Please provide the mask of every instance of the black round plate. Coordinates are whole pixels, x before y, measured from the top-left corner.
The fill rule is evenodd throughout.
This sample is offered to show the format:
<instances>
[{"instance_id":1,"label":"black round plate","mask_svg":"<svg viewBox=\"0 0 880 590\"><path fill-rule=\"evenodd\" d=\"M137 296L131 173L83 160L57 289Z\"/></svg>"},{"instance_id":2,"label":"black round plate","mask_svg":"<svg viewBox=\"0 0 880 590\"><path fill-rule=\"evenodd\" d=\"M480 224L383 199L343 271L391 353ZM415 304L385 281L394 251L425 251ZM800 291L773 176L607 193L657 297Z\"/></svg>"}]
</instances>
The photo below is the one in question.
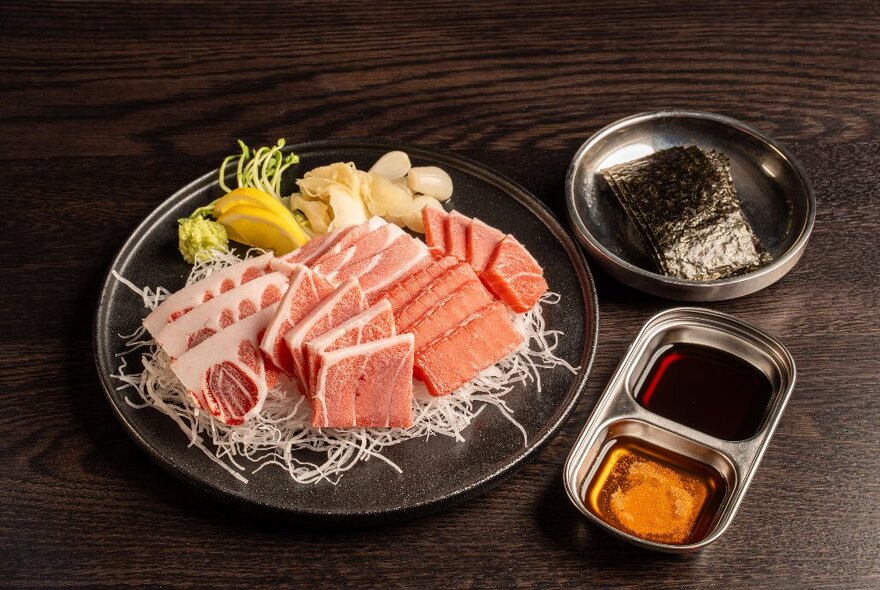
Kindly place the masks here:
<instances>
[{"instance_id":1,"label":"black round plate","mask_svg":"<svg viewBox=\"0 0 880 590\"><path fill-rule=\"evenodd\" d=\"M366 524L398 520L432 512L475 496L523 465L560 428L582 394L595 352L598 322L595 288L581 251L548 210L524 189L483 166L460 157L415 147L371 142L327 141L290 146L302 159L290 178L314 167L338 161L352 161L361 169L367 169L381 154L394 149L406 150L415 165L439 165L452 176L455 188L454 198L445 204L469 216L475 216L519 239L544 267L550 289L563 295L560 304L545 309L547 326L565 332L556 354L581 369L576 376L561 368L541 372L542 392L538 393L534 384L520 385L505 398L529 437L524 447L522 433L491 407L483 411L466 430L464 443L445 437L411 440L385 450L385 455L404 470L400 475L379 459L361 463L346 473L336 486L326 482L312 485L295 484L283 470L269 467L249 476L249 484L241 483L195 448L187 448L187 439L170 418L150 409L133 409L124 400L135 393L117 389L119 382L113 379L123 342L119 335L133 332L146 314L141 299L107 273L97 310L94 335L97 367L107 398L124 427L149 455L173 474L197 488L224 499L314 523L344 525ZM176 250L176 219L221 195L216 170L183 188L155 209L128 238L110 267L137 285L163 286L173 291L182 286L189 269ZM140 368L140 357L129 358L130 371Z\"/></svg>"}]
</instances>

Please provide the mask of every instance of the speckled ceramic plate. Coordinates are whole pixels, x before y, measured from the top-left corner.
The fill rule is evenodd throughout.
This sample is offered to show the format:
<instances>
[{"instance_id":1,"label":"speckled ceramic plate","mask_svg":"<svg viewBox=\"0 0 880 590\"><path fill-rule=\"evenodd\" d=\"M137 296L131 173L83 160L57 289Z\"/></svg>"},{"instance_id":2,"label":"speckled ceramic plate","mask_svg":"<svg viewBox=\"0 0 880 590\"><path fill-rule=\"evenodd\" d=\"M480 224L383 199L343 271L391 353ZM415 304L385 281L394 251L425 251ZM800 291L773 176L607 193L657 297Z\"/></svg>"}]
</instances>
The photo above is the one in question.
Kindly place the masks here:
<instances>
[{"instance_id":1,"label":"speckled ceramic plate","mask_svg":"<svg viewBox=\"0 0 880 590\"><path fill-rule=\"evenodd\" d=\"M561 303L545 310L548 327L565 332L556 354L581 369L576 376L562 369L541 372L542 390L539 394L533 384L521 385L505 396L516 418L526 429L528 440L496 410L487 407L467 429L464 443L445 437L411 440L385 450L385 455L403 469L400 475L381 460L362 462L346 473L338 484L301 485L294 482L280 469L268 468L249 476L249 484L240 483L196 448L188 448L186 438L170 418L151 409L133 409L111 375L116 369L123 342L119 335L133 332L146 314L141 300L107 273L97 310L94 336L97 367L107 398L124 427L149 455L176 476L199 489L223 499L313 523L343 525L368 524L408 518L435 511L475 496L520 468L559 429L580 398L590 370L597 339L597 304L593 281L579 248L545 207L521 187L478 164L456 156L413 147L378 143L330 141L290 146L302 159L295 174L336 161L351 161L365 170L384 152L397 148L409 153L414 165L440 165L452 175L456 194L447 204L466 215L477 217L517 237L543 266L551 289L562 294ZM189 270L176 250L176 219L222 194L213 171L180 190L151 213L126 241L110 267L137 285L163 286L174 291L182 286ZM138 357L127 359L137 367L140 361Z\"/></svg>"}]
</instances>

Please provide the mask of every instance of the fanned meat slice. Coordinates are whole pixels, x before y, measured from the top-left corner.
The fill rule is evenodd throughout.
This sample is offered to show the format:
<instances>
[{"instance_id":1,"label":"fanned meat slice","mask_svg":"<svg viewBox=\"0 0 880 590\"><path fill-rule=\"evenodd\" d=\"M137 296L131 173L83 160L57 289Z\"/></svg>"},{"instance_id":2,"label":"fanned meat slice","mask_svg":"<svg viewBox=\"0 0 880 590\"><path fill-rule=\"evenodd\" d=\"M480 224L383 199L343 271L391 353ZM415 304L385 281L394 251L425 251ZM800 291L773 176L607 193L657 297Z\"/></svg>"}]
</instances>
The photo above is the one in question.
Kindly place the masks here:
<instances>
[{"instance_id":1,"label":"fanned meat slice","mask_svg":"<svg viewBox=\"0 0 880 590\"><path fill-rule=\"evenodd\" d=\"M425 240L431 254L435 257L439 258L445 256L447 251L446 240L446 225L445 221L448 214L444 211L440 209L432 207L424 207L422 210L422 215L425 232Z\"/></svg>"},{"instance_id":2,"label":"fanned meat slice","mask_svg":"<svg viewBox=\"0 0 880 590\"><path fill-rule=\"evenodd\" d=\"M344 267L372 258L373 256L389 247L396 239L404 235L404 231L395 225L380 220L381 224L377 222L371 225L379 225L374 228L367 227L367 232L356 241L340 251L335 249L347 240L342 240L332 250L327 252L310 266L316 272L324 276L329 281L336 284L341 283L347 276L337 276L337 272ZM370 225L372 220L377 218L373 218L364 225ZM355 235L353 231L349 236Z\"/></svg>"},{"instance_id":3,"label":"fanned meat slice","mask_svg":"<svg viewBox=\"0 0 880 590\"><path fill-rule=\"evenodd\" d=\"M407 234L403 234L389 247L373 257L369 266L355 274L366 296L372 300L374 294L379 294L375 299L381 298L381 293L395 282L416 271L431 260L426 247L423 243Z\"/></svg>"},{"instance_id":4,"label":"fanned meat slice","mask_svg":"<svg viewBox=\"0 0 880 590\"><path fill-rule=\"evenodd\" d=\"M516 312L524 312L530 310L547 290L548 286L543 276L543 269L521 244L509 235L500 242L481 277L489 289Z\"/></svg>"},{"instance_id":5,"label":"fanned meat slice","mask_svg":"<svg viewBox=\"0 0 880 590\"><path fill-rule=\"evenodd\" d=\"M306 365L308 369L308 393L314 395L317 377L322 361L321 354L335 350L393 336L395 332L394 321L391 305L387 300L382 300L365 311L306 343L305 347Z\"/></svg>"},{"instance_id":6,"label":"fanned meat slice","mask_svg":"<svg viewBox=\"0 0 880 590\"><path fill-rule=\"evenodd\" d=\"M468 281L440 301L406 330L415 336L415 348L417 353L425 346L492 302L493 298L480 281Z\"/></svg>"},{"instance_id":7,"label":"fanned meat slice","mask_svg":"<svg viewBox=\"0 0 880 590\"><path fill-rule=\"evenodd\" d=\"M172 370L196 402L224 424L237 425L256 415L260 411L268 392L266 368L259 348L259 337L276 311L277 303L264 309L238 322L183 354L171 364Z\"/></svg>"},{"instance_id":8,"label":"fanned meat slice","mask_svg":"<svg viewBox=\"0 0 880 590\"><path fill-rule=\"evenodd\" d=\"M279 302L287 288L288 280L284 273L274 272L262 276L215 297L197 307L177 320L167 325L156 334L155 339L172 359L177 357L236 322L245 318L259 310Z\"/></svg>"},{"instance_id":9,"label":"fanned meat slice","mask_svg":"<svg viewBox=\"0 0 880 590\"><path fill-rule=\"evenodd\" d=\"M486 224L478 219L473 218L468 228L467 243L467 260L478 274L482 272L486 267L499 242L505 237L504 233Z\"/></svg>"},{"instance_id":10,"label":"fanned meat slice","mask_svg":"<svg viewBox=\"0 0 880 590\"><path fill-rule=\"evenodd\" d=\"M170 295L152 312L144 319L143 323L152 336L156 336L163 327L181 317L196 307L212 298L235 288L267 273L269 264L273 257L271 253L242 261L238 263L215 272L208 277L184 288Z\"/></svg>"},{"instance_id":11,"label":"fanned meat slice","mask_svg":"<svg viewBox=\"0 0 880 590\"><path fill-rule=\"evenodd\" d=\"M397 427L406 428L412 425L412 397L413 337L410 333L323 353L315 394L312 399L313 413L312 425L316 427Z\"/></svg>"},{"instance_id":12,"label":"fanned meat slice","mask_svg":"<svg viewBox=\"0 0 880 590\"><path fill-rule=\"evenodd\" d=\"M298 264L310 265L318 258L333 247L356 228L352 226L331 231L326 234L314 236L300 248L285 255L273 259L270 264L273 270L284 272L289 275L293 274Z\"/></svg>"},{"instance_id":13,"label":"fanned meat slice","mask_svg":"<svg viewBox=\"0 0 880 590\"><path fill-rule=\"evenodd\" d=\"M294 374L293 360L283 338L291 328L298 323L323 300L333 291L332 286L319 276L302 264L296 264L290 280L290 284L281 301L276 314L265 331L260 347L273 364L286 374Z\"/></svg>"},{"instance_id":14,"label":"fanned meat slice","mask_svg":"<svg viewBox=\"0 0 880 590\"><path fill-rule=\"evenodd\" d=\"M470 224L470 218L464 216L453 210L445 219L445 236L446 254L455 257L463 262L467 262L467 244L468 228Z\"/></svg>"},{"instance_id":15,"label":"fanned meat slice","mask_svg":"<svg viewBox=\"0 0 880 590\"><path fill-rule=\"evenodd\" d=\"M466 264L459 264L440 275L423 289L420 293L401 309L395 309L395 320L398 332L409 331L410 326L418 320L426 312L434 307L442 300L466 282L479 282L478 277L470 266Z\"/></svg>"},{"instance_id":16,"label":"fanned meat slice","mask_svg":"<svg viewBox=\"0 0 880 590\"><path fill-rule=\"evenodd\" d=\"M435 279L449 269L459 263L454 257L444 257L433 261L418 271L411 274L394 284L384 293L384 297L390 302L393 309L397 310L401 308L412 300Z\"/></svg>"},{"instance_id":17,"label":"fanned meat slice","mask_svg":"<svg viewBox=\"0 0 880 590\"><path fill-rule=\"evenodd\" d=\"M314 269L318 266L335 259L347 251L359 241L366 236L387 224L382 218L375 216L360 224L339 230L339 237L331 246L323 251L320 255L316 256L309 261L308 266Z\"/></svg>"},{"instance_id":18,"label":"fanned meat slice","mask_svg":"<svg viewBox=\"0 0 880 590\"><path fill-rule=\"evenodd\" d=\"M498 362L516 349L523 339L513 326L505 306L499 301L495 301L472 315L447 333L419 351L415 358L414 376L425 383L432 396L444 396L454 391L475 377L482 371Z\"/></svg>"},{"instance_id":19,"label":"fanned meat slice","mask_svg":"<svg viewBox=\"0 0 880 590\"><path fill-rule=\"evenodd\" d=\"M338 238L341 230L340 230L317 235L308 240L303 246L287 254L278 257L274 260L292 264L306 264L314 258L318 256L328 248L332 246Z\"/></svg>"},{"instance_id":20,"label":"fanned meat slice","mask_svg":"<svg viewBox=\"0 0 880 590\"><path fill-rule=\"evenodd\" d=\"M290 353L292 359L293 375L296 379L302 394L307 394L307 384L308 369L306 361L304 346L314 338L335 327L365 310L363 293L356 279L349 279L333 291L301 320L288 331L284 338L285 343Z\"/></svg>"}]
</instances>

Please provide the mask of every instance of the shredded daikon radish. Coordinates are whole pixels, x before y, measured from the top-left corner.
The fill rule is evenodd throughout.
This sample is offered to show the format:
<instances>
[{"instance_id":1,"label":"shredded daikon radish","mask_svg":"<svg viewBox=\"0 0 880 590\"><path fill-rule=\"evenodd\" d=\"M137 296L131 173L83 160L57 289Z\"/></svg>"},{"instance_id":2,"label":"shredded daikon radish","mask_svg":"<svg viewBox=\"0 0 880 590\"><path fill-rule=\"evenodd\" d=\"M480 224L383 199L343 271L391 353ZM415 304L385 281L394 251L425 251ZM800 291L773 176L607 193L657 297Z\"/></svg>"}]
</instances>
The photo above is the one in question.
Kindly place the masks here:
<instances>
[{"instance_id":1,"label":"shredded daikon radish","mask_svg":"<svg viewBox=\"0 0 880 590\"><path fill-rule=\"evenodd\" d=\"M169 358L142 328L127 336L119 335L124 341L124 352L118 354L119 366L113 376L121 382L119 389L133 389L137 398L126 397L126 403L137 409L150 407L170 417L187 437L189 445L197 448L239 480L246 483L249 476L271 465L282 469L297 483L310 484L326 480L336 485L344 473L359 463L373 458L383 461L400 473L400 468L381 453L383 449L409 440L442 435L464 442L467 428L490 405L522 432L524 446L528 444L527 433L503 398L519 383L533 382L537 390L541 390L540 371L560 367L575 374L579 369L553 354L563 333L546 328L542 309L560 302L559 294L547 293L531 311L513 317L514 325L525 340L519 349L450 395L438 398L431 397L421 382L414 381L413 424L410 429L320 429L311 427L311 408L303 397L280 384L271 390L261 412L243 425L229 426L220 423L196 406L171 370ZM233 253L223 253L210 260L197 263L192 270L186 284L191 284L224 267L241 261ZM141 297L146 308L152 310L170 293L164 288L138 287L113 271L114 277ZM136 354L140 353L140 371L131 372ZM263 253L252 249L245 257Z\"/></svg>"}]
</instances>

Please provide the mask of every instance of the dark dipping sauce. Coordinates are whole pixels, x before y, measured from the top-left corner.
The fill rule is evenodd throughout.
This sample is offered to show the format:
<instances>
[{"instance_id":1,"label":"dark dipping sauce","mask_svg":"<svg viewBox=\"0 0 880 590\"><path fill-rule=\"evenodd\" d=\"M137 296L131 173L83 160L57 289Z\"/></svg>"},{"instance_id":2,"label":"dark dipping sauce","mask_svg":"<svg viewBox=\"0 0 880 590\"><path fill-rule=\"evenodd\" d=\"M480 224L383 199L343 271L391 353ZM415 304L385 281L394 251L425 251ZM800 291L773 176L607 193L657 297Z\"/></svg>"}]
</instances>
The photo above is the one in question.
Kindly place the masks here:
<instances>
[{"instance_id":1,"label":"dark dipping sauce","mask_svg":"<svg viewBox=\"0 0 880 590\"><path fill-rule=\"evenodd\" d=\"M706 346L679 343L662 350L656 357L636 396L637 402L648 410L666 418L724 440L743 440L754 436L761 425L773 392L772 384L765 374L749 363L731 354Z\"/></svg>"}]
</instances>

